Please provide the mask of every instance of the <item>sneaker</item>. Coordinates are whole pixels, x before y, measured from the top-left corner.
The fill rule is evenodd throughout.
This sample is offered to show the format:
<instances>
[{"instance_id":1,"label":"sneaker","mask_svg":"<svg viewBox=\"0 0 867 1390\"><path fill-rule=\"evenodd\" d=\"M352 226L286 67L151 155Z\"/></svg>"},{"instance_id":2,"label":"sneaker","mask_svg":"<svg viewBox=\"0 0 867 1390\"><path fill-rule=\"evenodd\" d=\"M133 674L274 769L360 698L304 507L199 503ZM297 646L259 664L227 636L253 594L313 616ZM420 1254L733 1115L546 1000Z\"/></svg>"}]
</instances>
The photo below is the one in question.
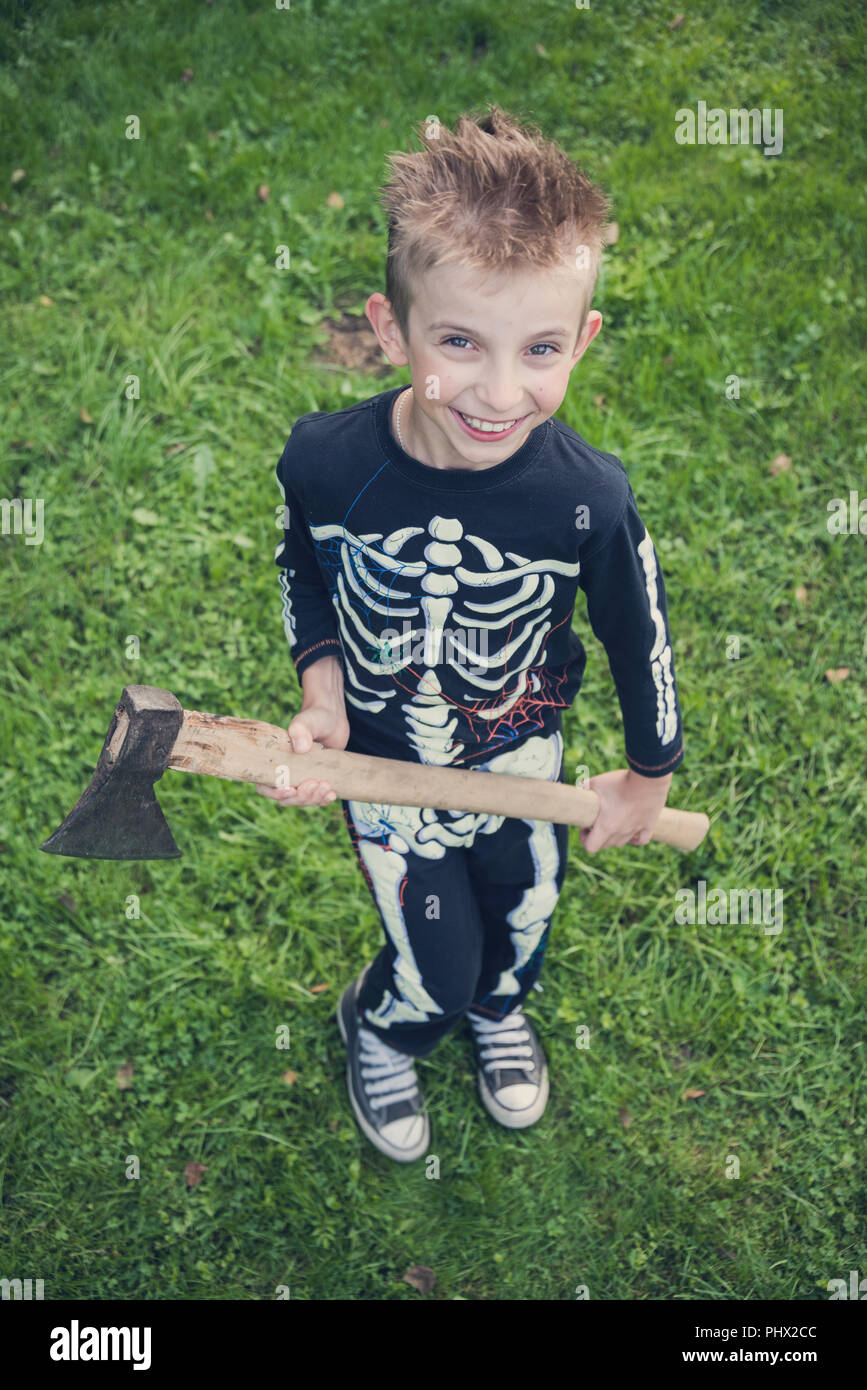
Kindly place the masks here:
<instances>
[{"instance_id":1,"label":"sneaker","mask_svg":"<svg viewBox=\"0 0 867 1390\"><path fill-rule=\"evenodd\" d=\"M357 980L347 986L338 1004L337 1019L341 1035L348 1052L346 1075L349 1097L357 1121L363 1133L377 1149L399 1163L411 1161L425 1154L430 1142L430 1125L413 1067L415 1059L391 1047L363 1025L356 1007L356 1001L368 970L369 964Z\"/></svg>"},{"instance_id":2,"label":"sneaker","mask_svg":"<svg viewBox=\"0 0 867 1390\"><path fill-rule=\"evenodd\" d=\"M550 1094L546 1059L532 1025L520 1008L498 1020L467 1012L476 1051L479 1090L483 1104L491 1116L504 1126L511 1128L523 1128L536 1122L544 1112Z\"/></svg>"}]
</instances>

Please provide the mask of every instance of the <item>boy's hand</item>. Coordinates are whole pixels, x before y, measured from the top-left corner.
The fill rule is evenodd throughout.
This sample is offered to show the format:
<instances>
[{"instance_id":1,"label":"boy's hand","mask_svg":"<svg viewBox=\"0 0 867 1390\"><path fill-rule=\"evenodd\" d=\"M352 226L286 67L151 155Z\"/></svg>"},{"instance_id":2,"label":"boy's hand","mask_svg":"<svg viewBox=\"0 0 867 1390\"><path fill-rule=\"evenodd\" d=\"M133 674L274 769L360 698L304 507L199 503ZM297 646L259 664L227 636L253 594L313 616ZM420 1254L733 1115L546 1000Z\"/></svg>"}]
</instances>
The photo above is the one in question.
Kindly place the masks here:
<instances>
[{"instance_id":1,"label":"boy's hand","mask_svg":"<svg viewBox=\"0 0 867 1390\"><path fill-rule=\"evenodd\" d=\"M646 778L629 769L608 772L589 779L586 785L597 793L600 801L600 812L592 826L580 829L580 837L585 850L590 853L627 844L646 845L650 839L657 820L665 804L673 774L658 778Z\"/></svg>"},{"instance_id":2,"label":"boy's hand","mask_svg":"<svg viewBox=\"0 0 867 1390\"><path fill-rule=\"evenodd\" d=\"M304 706L287 727L294 751L299 754L308 752L314 740L326 747L344 749L349 739L350 730L344 707L338 708L333 702L316 702ZM308 806L329 804L338 796L329 783L310 778L281 789L256 783L256 790L261 794L276 801L279 805Z\"/></svg>"}]
</instances>

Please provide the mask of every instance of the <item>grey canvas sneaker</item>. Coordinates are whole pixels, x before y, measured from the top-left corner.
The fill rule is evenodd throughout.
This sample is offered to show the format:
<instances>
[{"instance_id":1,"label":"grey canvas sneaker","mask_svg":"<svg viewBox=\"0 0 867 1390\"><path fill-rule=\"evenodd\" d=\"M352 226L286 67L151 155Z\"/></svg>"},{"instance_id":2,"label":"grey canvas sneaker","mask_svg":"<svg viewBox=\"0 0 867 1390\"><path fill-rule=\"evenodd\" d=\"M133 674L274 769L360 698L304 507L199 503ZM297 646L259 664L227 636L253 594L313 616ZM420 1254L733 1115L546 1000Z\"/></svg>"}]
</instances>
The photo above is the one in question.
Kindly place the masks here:
<instances>
[{"instance_id":1,"label":"grey canvas sneaker","mask_svg":"<svg viewBox=\"0 0 867 1390\"><path fill-rule=\"evenodd\" d=\"M357 980L346 987L338 1004L337 1019L342 1038L347 1048L347 1087L352 1108L361 1130L375 1147L395 1161L407 1162L422 1157L430 1144L430 1124L414 1070L414 1058L388 1045L364 1025L357 1011L356 1001L368 970L369 964Z\"/></svg>"},{"instance_id":2,"label":"grey canvas sneaker","mask_svg":"<svg viewBox=\"0 0 867 1390\"><path fill-rule=\"evenodd\" d=\"M545 1111L549 1094L549 1082L545 1056L532 1025L520 1008L498 1020L466 1012L475 1045L479 1088L482 1101L489 1114L505 1127L522 1128L535 1123Z\"/></svg>"}]
</instances>

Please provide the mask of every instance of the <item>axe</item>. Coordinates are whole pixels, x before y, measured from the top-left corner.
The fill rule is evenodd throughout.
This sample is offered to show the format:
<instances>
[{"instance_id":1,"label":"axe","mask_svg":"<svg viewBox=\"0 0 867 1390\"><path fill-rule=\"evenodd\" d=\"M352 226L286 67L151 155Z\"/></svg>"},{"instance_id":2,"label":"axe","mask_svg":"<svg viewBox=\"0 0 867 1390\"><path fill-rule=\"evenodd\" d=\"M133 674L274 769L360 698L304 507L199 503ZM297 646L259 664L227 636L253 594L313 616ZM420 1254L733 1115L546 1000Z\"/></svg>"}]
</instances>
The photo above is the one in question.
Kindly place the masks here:
<instances>
[{"instance_id":1,"label":"axe","mask_svg":"<svg viewBox=\"0 0 867 1390\"><path fill-rule=\"evenodd\" d=\"M437 767L326 748L315 742L306 754L296 754L286 729L263 722L185 710L170 692L144 684L124 687L91 781L71 812L39 849L49 853L86 858L127 860L181 857L153 789L167 768L271 786L296 785L308 777L328 782L341 798L436 809L481 812L589 827L599 814L599 797L590 789L510 774ZM707 833L709 821L705 814L663 808L651 838L684 850L696 849Z\"/></svg>"}]
</instances>

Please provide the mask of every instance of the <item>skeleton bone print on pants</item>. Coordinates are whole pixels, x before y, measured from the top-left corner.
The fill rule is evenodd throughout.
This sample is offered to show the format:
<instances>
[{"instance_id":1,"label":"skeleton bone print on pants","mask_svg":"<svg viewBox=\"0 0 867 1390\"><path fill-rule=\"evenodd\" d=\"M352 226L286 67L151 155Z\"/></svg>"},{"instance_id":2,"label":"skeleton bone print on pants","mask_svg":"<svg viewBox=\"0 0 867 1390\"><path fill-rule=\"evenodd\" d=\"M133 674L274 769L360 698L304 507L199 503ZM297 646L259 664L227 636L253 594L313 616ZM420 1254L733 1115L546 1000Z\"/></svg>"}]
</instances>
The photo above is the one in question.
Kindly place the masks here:
<instances>
[{"instance_id":1,"label":"skeleton bone print on pants","mask_svg":"<svg viewBox=\"0 0 867 1390\"><path fill-rule=\"evenodd\" d=\"M446 811L350 800L345 803L354 828L353 842L396 955L393 968L396 993L386 989L377 1008L366 1010L367 1021L383 1029L405 1022L424 1023L443 1011L425 987L411 944L418 922L409 927L404 912L404 894L408 876L413 873L412 855L427 861L444 859L449 850L472 847L477 835L492 835L501 829L506 818L500 815ZM530 962L539 947L557 903L562 879L561 847L565 848L566 837L549 822L527 820L530 831L526 846L534 879L505 918L513 960L501 973L492 993L502 997L520 993L519 973ZM535 736L480 765L483 769L556 781L562 768L563 738L559 729L545 737Z\"/></svg>"},{"instance_id":2,"label":"skeleton bone print on pants","mask_svg":"<svg viewBox=\"0 0 867 1390\"><path fill-rule=\"evenodd\" d=\"M339 524L310 525L310 532L323 560L339 546L335 605L347 676L345 701L370 713L384 710L387 701L409 694L402 704L409 744L423 764L448 765L459 760L465 746L452 738L457 722L435 669L444 658L444 631L449 629L448 664L459 669L468 688L463 691L464 710L475 719L508 724L528 695L545 704L540 676L528 667L545 665L545 640L551 629L549 603L556 589L550 573L576 578L581 565L552 559L534 561L509 550L504 557L497 547L477 535L465 535L459 519L434 516L426 529L430 538L419 558L399 558L414 537L426 534L420 526L407 526L391 533L355 536ZM411 628L389 644L388 661L377 660L383 633L409 620ZM408 668L410 690L403 690L389 677ZM420 674L413 665L412 650L424 639ZM499 590L490 601L479 601L482 592ZM474 640L461 641L460 631Z\"/></svg>"}]
</instances>

